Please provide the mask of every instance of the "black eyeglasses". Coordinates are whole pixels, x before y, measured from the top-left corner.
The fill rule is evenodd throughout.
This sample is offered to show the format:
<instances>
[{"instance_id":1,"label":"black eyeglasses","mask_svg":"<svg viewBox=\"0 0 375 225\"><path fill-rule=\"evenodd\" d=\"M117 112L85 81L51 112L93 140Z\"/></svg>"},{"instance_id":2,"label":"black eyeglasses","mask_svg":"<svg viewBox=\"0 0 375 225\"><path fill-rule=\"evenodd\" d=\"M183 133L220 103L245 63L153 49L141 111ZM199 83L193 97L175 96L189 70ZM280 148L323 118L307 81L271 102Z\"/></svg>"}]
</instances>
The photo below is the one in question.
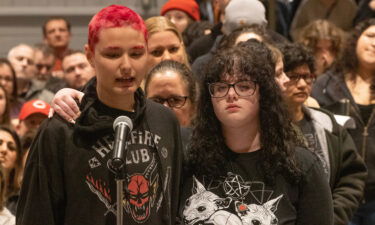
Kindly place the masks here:
<instances>
[{"instance_id":1,"label":"black eyeglasses","mask_svg":"<svg viewBox=\"0 0 375 225\"><path fill-rule=\"evenodd\" d=\"M233 84L230 84L223 82L208 83L209 90L211 97L215 98L219 98L224 97L228 94L230 88L233 87L237 95L242 97L251 96L255 93L256 89L256 83L252 81L239 81Z\"/></svg>"},{"instance_id":2,"label":"black eyeglasses","mask_svg":"<svg viewBox=\"0 0 375 225\"><path fill-rule=\"evenodd\" d=\"M292 82L293 82L297 83L300 79L304 79L304 81L308 84L310 84L314 82L316 77L315 76L315 75L310 73L302 74L295 73L289 72L286 73L286 74L290 80Z\"/></svg>"},{"instance_id":3,"label":"black eyeglasses","mask_svg":"<svg viewBox=\"0 0 375 225\"><path fill-rule=\"evenodd\" d=\"M44 64L36 64L37 71L38 69L39 71L43 69L44 68L46 68L47 72L48 71L52 69L52 65Z\"/></svg>"},{"instance_id":4,"label":"black eyeglasses","mask_svg":"<svg viewBox=\"0 0 375 225\"><path fill-rule=\"evenodd\" d=\"M167 102L168 106L172 108L180 108L184 106L188 97L189 96L173 96L168 98L154 97L150 97L149 99L153 100L153 101L158 103L163 104L166 102Z\"/></svg>"}]
</instances>

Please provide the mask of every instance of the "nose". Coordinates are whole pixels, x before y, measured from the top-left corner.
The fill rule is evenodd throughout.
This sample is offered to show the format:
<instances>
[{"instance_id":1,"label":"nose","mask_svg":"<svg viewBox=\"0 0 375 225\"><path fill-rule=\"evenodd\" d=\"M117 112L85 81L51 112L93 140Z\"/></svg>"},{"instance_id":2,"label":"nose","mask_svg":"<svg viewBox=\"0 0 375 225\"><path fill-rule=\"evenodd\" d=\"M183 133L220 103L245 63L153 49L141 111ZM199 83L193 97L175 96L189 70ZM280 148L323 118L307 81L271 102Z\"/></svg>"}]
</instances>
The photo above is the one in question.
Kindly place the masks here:
<instances>
[{"instance_id":1,"label":"nose","mask_svg":"<svg viewBox=\"0 0 375 225\"><path fill-rule=\"evenodd\" d=\"M75 76L80 76L82 71L81 67L80 69L79 66L76 66L74 70L75 74Z\"/></svg>"},{"instance_id":2,"label":"nose","mask_svg":"<svg viewBox=\"0 0 375 225\"><path fill-rule=\"evenodd\" d=\"M26 66L28 65L28 60L25 58L24 57L21 61L21 65L25 67Z\"/></svg>"},{"instance_id":3,"label":"nose","mask_svg":"<svg viewBox=\"0 0 375 225\"><path fill-rule=\"evenodd\" d=\"M297 84L297 87L300 88L304 88L308 85L304 78L300 78Z\"/></svg>"},{"instance_id":4,"label":"nose","mask_svg":"<svg viewBox=\"0 0 375 225\"><path fill-rule=\"evenodd\" d=\"M281 76L283 83L289 82L290 80L288 76L286 75L284 71L283 71L281 75Z\"/></svg>"},{"instance_id":5,"label":"nose","mask_svg":"<svg viewBox=\"0 0 375 225\"><path fill-rule=\"evenodd\" d=\"M121 74L124 75L130 75L131 73L131 62L130 64L129 58L127 54L124 54L123 58L122 56L121 66L120 64Z\"/></svg>"},{"instance_id":6,"label":"nose","mask_svg":"<svg viewBox=\"0 0 375 225\"><path fill-rule=\"evenodd\" d=\"M48 73L48 71L46 67L44 65L40 71L40 74L44 74L43 75Z\"/></svg>"},{"instance_id":7,"label":"nose","mask_svg":"<svg viewBox=\"0 0 375 225\"><path fill-rule=\"evenodd\" d=\"M5 87L6 83L5 79L0 79L0 83L3 87L4 85Z\"/></svg>"},{"instance_id":8,"label":"nose","mask_svg":"<svg viewBox=\"0 0 375 225\"><path fill-rule=\"evenodd\" d=\"M5 154L7 149L7 143L6 145L5 141L1 141L3 142L0 144L0 152L1 154Z\"/></svg>"},{"instance_id":9,"label":"nose","mask_svg":"<svg viewBox=\"0 0 375 225\"><path fill-rule=\"evenodd\" d=\"M165 106L169 108L170 108L170 107L167 101L164 101L163 104Z\"/></svg>"},{"instance_id":10,"label":"nose","mask_svg":"<svg viewBox=\"0 0 375 225\"><path fill-rule=\"evenodd\" d=\"M170 17L172 18L169 18L172 23L175 24L176 24L175 18L174 17Z\"/></svg>"},{"instance_id":11,"label":"nose","mask_svg":"<svg viewBox=\"0 0 375 225\"><path fill-rule=\"evenodd\" d=\"M235 91L234 87L230 87L227 94L227 99L230 101L234 101L232 100L238 99L238 96L236 92Z\"/></svg>"},{"instance_id":12,"label":"nose","mask_svg":"<svg viewBox=\"0 0 375 225\"><path fill-rule=\"evenodd\" d=\"M164 52L162 59L162 61L167 60L171 60L172 59L171 55L168 51L167 48Z\"/></svg>"}]
</instances>

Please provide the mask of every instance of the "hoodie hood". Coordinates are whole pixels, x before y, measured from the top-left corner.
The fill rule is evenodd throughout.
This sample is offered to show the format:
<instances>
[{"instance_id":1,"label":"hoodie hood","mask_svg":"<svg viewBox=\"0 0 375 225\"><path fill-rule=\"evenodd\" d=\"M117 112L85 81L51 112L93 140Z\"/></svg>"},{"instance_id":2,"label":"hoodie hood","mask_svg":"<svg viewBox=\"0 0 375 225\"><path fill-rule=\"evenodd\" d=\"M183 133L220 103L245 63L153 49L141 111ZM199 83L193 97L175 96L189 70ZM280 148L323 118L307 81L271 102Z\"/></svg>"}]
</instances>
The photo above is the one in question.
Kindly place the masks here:
<instances>
[{"instance_id":1,"label":"hoodie hood","mask_svg":"<svg viewBox=\"0 0 375 225\"><path fill-rule=\"evenodd\" d=\"M146 100L143 92L140 88L136 91L134 95L135 101L134 112L125 111L117 109L112 108L104 104L98 99L96 89L96 79L92 79L85 87L84 90L85 94L82 100L80 105L81 115L76 119L75 129L73 137L79 136L81 140L73 140L77 143L82 144L92 144L91 142L95 140L99 137L109 132L113 131L113 123L115 119L119 116L128 116L132 120L134 128L138 127L141 123L142 118L145 112Z\"/></svg>"}]
</instances>

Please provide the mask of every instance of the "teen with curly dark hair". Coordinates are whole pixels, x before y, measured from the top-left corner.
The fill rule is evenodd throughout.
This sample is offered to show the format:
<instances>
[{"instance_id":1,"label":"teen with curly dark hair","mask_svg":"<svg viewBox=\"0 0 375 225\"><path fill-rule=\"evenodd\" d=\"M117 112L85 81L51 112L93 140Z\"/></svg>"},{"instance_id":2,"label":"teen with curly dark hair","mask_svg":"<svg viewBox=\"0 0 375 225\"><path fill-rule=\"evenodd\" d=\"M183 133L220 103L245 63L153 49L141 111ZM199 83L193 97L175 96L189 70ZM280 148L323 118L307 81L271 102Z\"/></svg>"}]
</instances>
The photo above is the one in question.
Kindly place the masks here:
<instances>
[{"instance_id":1,"label":"teen with curly dark hair","mask_svg":"<svg viewBox=\"0 0 375 225\"><path fill-rule=\"evenodd\" d=\"M275 64L270 51L265 44L251 40L229 49L224 50L217 54L208 66L200 94L188 158L187 173L183 188L182 203L185 199L185 203L180 210L181 216L185 224L225 224L254 224L332 224L332 202L329 188L318 159L308 150L297 147L296 134L283 104L281 94L275 80Z\"/></svg>"},{"instance_id":2,"label":"teen with curly dark hair","mask_svg":"<svg viewBox=\"0 0 375 225\"><path fill-rule=\"evenodd\" d=\"M374 93L375 57L375 18L360 22L354 29L344 49L343 55L338 61L334 69L319 77L315 83L312 90L312 96L317 99L320 105L336 114L349 115L355 120L356 128L348 130L353 139L360 154L364 159L368 169L368 176L366 183L364 199L366 203L360 207L354 219L354 224L375 224L375 126L375 97Z\"/></svg>"}]
</instances>

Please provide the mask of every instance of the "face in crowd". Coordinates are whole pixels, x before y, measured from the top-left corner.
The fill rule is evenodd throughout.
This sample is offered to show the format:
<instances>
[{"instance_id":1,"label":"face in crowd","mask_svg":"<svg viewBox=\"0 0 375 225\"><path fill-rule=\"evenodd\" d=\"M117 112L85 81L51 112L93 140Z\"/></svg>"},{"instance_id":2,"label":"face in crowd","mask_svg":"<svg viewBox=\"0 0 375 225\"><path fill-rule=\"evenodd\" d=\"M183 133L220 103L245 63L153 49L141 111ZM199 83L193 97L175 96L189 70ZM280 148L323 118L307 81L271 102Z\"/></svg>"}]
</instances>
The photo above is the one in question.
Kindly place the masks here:
<instances>
[{"instance_id":1,"label":"face in crowd","mask_svg":"<svg viewBox=\"0 0 375 225\"><path fill-rule=\"evenodd\" d=\"M145 21L149 34L147 46L148 46L148 65L150 70L155 66L162 61L168 60L172 60L188 65L187 55L186 53L181 34L177 30L177 29L169 20L162 16L152 17Z\"/></svg>"},{"instance_id":2,"label":"face in crowd","mask_svg":"<svg viewBox=\"0 0 375 225\"><path fill-rule=\"evenodd\" d=\"M150 76L146 82L146 93L148 98L165 106L170 108L176 115L178 119L181 126L189 126L191 123L191 121L195 114L195 100L196 96L194 79L190 78L186 76L192 76L191 72L185 72L179 71L173 68L169 69L157 69L169 63L174 64L178 64L170 61L166 61L157 66L148 76ZM189 68L184 68L185 71L191 71L187 69ZM185 65L180 65L181 67ZM185 73L185 75L181 74Z\"/></svg>"},{"instance_id":3,"label":"face in crowd","mask_svg":"<svg viewBox=\"0 0 375 225\"><path fill-rule=\"evenodd\" d=\"M6 104L8 104L6 92L3 86L0 85L0 121L4 121L5 113L8 113L10 112L7 112L7 108L8 108L10 107Z\"/></svg>"},{"instance_id":4,"label":"face in crowd","mask_svg":"<svg viewBox=\"0 0 375 225\"><path fill-rule=\"evenodd\" d=\"M309 66L307 64L303 64L303 65L298 66L291 70L287 72L286 73L289 79L289 81L284 84L285 88L283 95L287 103L291 105L295 105L298 106L304 104L304 103L310 95L312 87L312 83L314 82L314 76L310 70Z\"/></svg>"},{"instance_id":5,"label":"face in crowd","mask_svg":"<svg viewBox=\"0 0 375 225\"><path fill-rule=\"evenodd\" d=\"M375 25L373 25L364 30L363 32L360 36L357 42L356 49L356 53L359 64L359 66L373 71L375 70Z\"/></svg>"},{"instance_id":6,"label":"face in crowd","mask_svg":"<svg viewBox=\"0 0 375 225\"><path fill-rule=\"evenodd\" d=\"M14 91L15 79L14 71L12 69L9 64L0 62L0 83L4 88L8 97L11 97Z\"/></svg>"},{"instance_id":7,"label":"face in crowd","mask_svg":"<svg viewBox=\"0 0 375 225\"><path fill-rule=\"evenodd\" d=\"M75 89L79 89L83 87L91 78L95 76L95 72L94 70L89 63L87 59L85 54L80 52L79 52L68 55L64 57L62 62L62 66L64 73L64 79L67 83L68 87Z\"/></svg>"},{"instance_id":8,"label":"face in crowd","mask_svg":"<svg viewBox=\"0 0 375 225\"><path fill-rule=\"evenodd\" d=\"M53 54L47 55L45 55L42 51L38 50L35 51L35 56L34 58L36 70L35 78L42 81L46 81L51 77L52 73L53 66L55 61L55 58Z\"/></svg>"},{"instance_id":9,"label":"face in crowd","mask_svg":"<svg viewBox=\"0 0 375 225\"><path fill-rule=\"evenodd\" d=\"M15 70L17 79L32 79L36 73L34 59L34 49L30 46L23 44L22 44L13 48L9 51L8 58Z\"/></svg>"},{"instance_id":10,"label":"face in crowd","mask_svg":"<svg viewBox=\"0 0 375 225\"><path fill-rule=\"evenodd\" d=\"M257 123L259 112L259 91L255 82L251 80L251 77L244 76L240 71L236 71L234 75L224 74L219 82L211 83L209 89L211 96L211 100L216 116L223 126L227 128L236 128Z\"/></svg>"},{"instance_id":11,"label":"face in crowd","mask_svg":"<svg viewBox=\"0 0 375 225\"><path fill-rule=\"evenodd\" d=\"M0 130L0 163L3 169L7 171L9 171L16 167L15 166L17 158L17 147L16 142L13 137L10 133L4 130Z\"/></svg>"},{"instance_id":12,"label":"face in crowd","mask_svg":"<svg viewBox=\"0 0 375 225\"><path fill-rule=\"evenodd\" d=\"M89 44L85 47L87 58L94 70L97 78L97 90L99 99L104 103L113 108L119 108L125 102L134 102L134 94L142 81L147 70L146 65L147 61L146 30L142 19L128 8L124 7L119 10L119 6L114 5L105 8L106 12L101 11L93 17L89 25ZM134 21L131 22L132 26L120 24L114 27L112 22L105 15L110 14L110 10L119 15L119 18L130 18Z\"/></svg>"},{"instance_id":13,"label":"face in crowd","mask_svg":"<svg viewBox=\"0 0 375 225\"><path fill-rule=\"evenodd\" d=\"M54 49L65 48L69 45L70 37L71 39L71 34L68 25L66 21L62 19L54 19L49 21L45 24L44 31L44 39L45 43L49 45L50 47Z\"/></svg>"},{"instance_id":14,"label":"face in crowd","mask_svg":"<svg viewBox=\"0 0 375 225\"><path fill-rule=\"evenodd\" d=\"M170 20L176 26L178 31L182 34L182 32L186 29L189 24L193 22L194 21L190 18L188 14L180 10L175 10L173 9L166 12L164 16Z\"/></svg>"},{"instance_id":15,"label":"face in crowd","mask_svg":"<svg viewBox=\"0 0 375 225\"><path fill-rule=\"evenodd\" d=\"M314 56L316 69L316 73L318 74L322 74L331 66L334 61L336 57L336 53L333 49L333 42L334 41L322 39L324 40L319 40L316 44L314 52Z\"/></svg>"}]
</instances>

